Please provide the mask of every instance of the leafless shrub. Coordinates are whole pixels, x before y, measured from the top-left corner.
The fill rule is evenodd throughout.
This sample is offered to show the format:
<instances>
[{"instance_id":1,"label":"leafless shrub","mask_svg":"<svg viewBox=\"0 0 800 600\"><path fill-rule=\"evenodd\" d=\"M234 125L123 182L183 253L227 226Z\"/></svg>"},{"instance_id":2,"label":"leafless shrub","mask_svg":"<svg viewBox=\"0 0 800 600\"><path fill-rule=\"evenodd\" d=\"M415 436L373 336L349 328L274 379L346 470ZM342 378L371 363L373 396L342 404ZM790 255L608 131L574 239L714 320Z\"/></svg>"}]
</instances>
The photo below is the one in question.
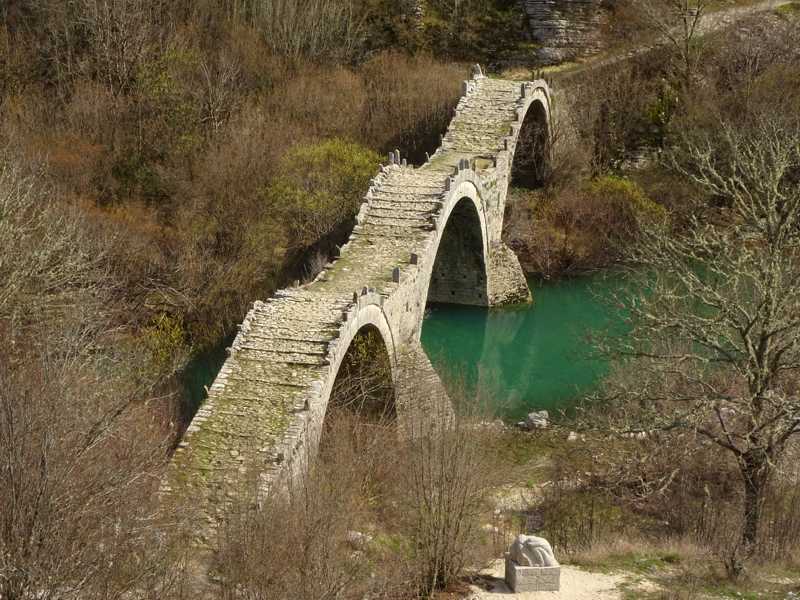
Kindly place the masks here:
<instances>
[{"instance_id":1,"label":"leafless shrub","mask_svg":"<svg viewBox=\"0 0 800 600\"><path fill-rule=\"evenodd\" d=\"M60 84L64 93L78 76L87 75L102 83L116 96L130 91L138 71L157 46L163 25L165 3L161 0L78 0L71 2L44 2L36 9L41 15L44 39L41 48L44 58Z\"/></svg>"},{"instance_id":2,"label":"leafless shrub","mask_svg":"<svg viewBox=\"0 0 800 600\"><path fill-rule=\"evenodd\" d=\"M362 66L360 70L367 96L367 100L362 120L362 139L374 147L385 149L401 148L415 161L422 162L426 151L432 153L440 144L439 136L445 132L460 96L460 86L466 72L465 66L440 62L428 56L420 55L410 58L397 52L386 52L376 56Z\"/></svg>"},{"instance_id":3,"label":"leafless shrub","mask_svg":"<svg viewBox=\"0 0 800 600\"><path fill-rule=\"evenodd\" d=\"M364 35L364 18L356 9L356 5L350 0L232 0L229 9L234 20L242 19L263 31L266 40L275 53L292 60L307 58L315 60L338 57L347 60L360 48Z\"/></svg>"},{"instance_id":4,"label":"leafless shrub","mask_svg":"<svg viewBox=\"0 0 800 600\"><path fill-rule=\"evenodd\" d=\"M392 432L388 430L378 433L374 428L364 429L352 420L352 415L339 414L331 418L326 427L323 452L308 465L307 470L284 489L273 489L267 497L253 502L260 494L255 488L245 489L240 503L233 507L221 531L217 568L222 579L222 597L236 599L313 600L330 597L354 599L386 591L385 573L371 577L383 551L369 541L375 534L375 503L380 501L379 474L388 470L393 461L381 449L387 437L391 438Z\"/></svg>"},{"instance_id":5,"label":"leafless shrub","mask_svg":"<svg viewBox=\"0 0 800 600\"><path fill-rule=\"evenodd\" d=\"M43 359L20 366L1 359L0 378L0 596L16 600L39 598L112 598L134 593L143 598L160 598L179 583L181 556L169 537L176 532L173 517L158 504L154 495L166 451L167 434L147 405L134 402L136 390L123 388L130 385L127 377L108 378L109 363L76 356Z\"/></svg>"},{"instance_id":6,"label":"leafless shrub","mask_svg":"<svg viewBox=\"0 0 800 600\"><path fill-rule=\"evenodd\" d=\"M232 58L222 54L214 64L203 60L200 65L200 85L197 90L201 123L210 130L212 135L216 135L225 123L235 111L239 100L236 86L240 73L240 67Z\"/></svg>"},{"instance_id":7,"label":"leafless shrub","mask_svg":"<svg viewBox=\"0 0 800 600\"><path fill-rule=\"evenodd\" d=\"M95 248L82 223L56 202L52 190L40 182L41 173L26 175L5 156L0 175L0 242L14 252L4 252L0 262L0 328L8 342L0 351L0 595L4 598L110 598L132 593L155 598L167 592L177 580L179 559L168 537L171 516L156 504L154 494L170 435L160 410L146 400L159 381L159 374L145 368L147 357L116 330L115 310L108 307L116 287L104 253Z\"/></svg>"},{"instance_id":8,"label":"leafless shrub","mask_svg":"<svg viewBox=\"0 0 800 600\"><path fill-rule=\"evenodd\" d=\"M328 411L319 454L311 460L306 471L285 490L274 490L259 504L257 490L245 491L222 530L217 563L227 598L320 598L336 594L342 598L393 598L425 597L459 580L470 568L485 565L495 549L480 527L493 519L489 496L498 477L493 471L495 451L491 428L477 427L478 415L462 406L461 416L455 419L451 407L443 405L418 414L397 414L404 426L399 429L391 412L378 417L364 397L372 398L383 387L374 383L380 377L373 369L350 369L345 382L337 383L339 402ZM403 407L411 406L409 397L405 394ZM431 390L421 388L418 393L429 395ZM420 404L431 405L427 396Z\"/></svg>"},{"instance_id":9,"label":"leafless shrub","mask_svg":"<svg viewBox=\"0 0 800 600\"><path fill-rule=\"evenodd\" d=\"M106 598L134 592L148 598L165 593L177 579L179 558L170 540L171 515L158 506L153 495L171 438L162 399L147 401L160 388L162 373L150 368L151 356L124 333L123 307L109 252L104 250L108 238L93 230L57 197L41 171L26 174L4 154L0 177L0 239L6 248L16 248L1 258L0 329L8 343L0 351L0 550L0 594L5 598Z\"/></svg>"},{"instance_id":10,"label":"leafless shrub","mask_svg":"<svg viewBox=\"0 0 800 600\"><path fill-rule=\"evenodd\" d=\"M481 527L490 521L493 510L491 495L500 478L497 469L496 455L492 450L496 430L474 426L490 419L482 403L468 397L456 402L454 408L443 402L436 403L428 412L419 411L406 416L407 442L401 447L400 464L397 474L397 505L404 508L398 517L412 544L411 561L413 572L417 574L417 594L427 596L454 583L471 568L486 566L493 556L493 547ZM420 388L415 394L431 394Z\"/></svg>"},{"instance_id":11,"label":"leafless shrub","mask_svg":"<svg viewBox=\"0 0 800 600\"><path fill-rule=\"evenodd\" d=\"M104 272L104 255L84 239L85 231L69 210L54 204L52 190L48 189L42 171L26 174L6 154L0 157L0 244L5 248L15 250L3 252L0 256L0 320L9 323L12 343L33 325L53 327L78 313L91 314L107 300L110 286Z\"/></svg>"}]
</instances>

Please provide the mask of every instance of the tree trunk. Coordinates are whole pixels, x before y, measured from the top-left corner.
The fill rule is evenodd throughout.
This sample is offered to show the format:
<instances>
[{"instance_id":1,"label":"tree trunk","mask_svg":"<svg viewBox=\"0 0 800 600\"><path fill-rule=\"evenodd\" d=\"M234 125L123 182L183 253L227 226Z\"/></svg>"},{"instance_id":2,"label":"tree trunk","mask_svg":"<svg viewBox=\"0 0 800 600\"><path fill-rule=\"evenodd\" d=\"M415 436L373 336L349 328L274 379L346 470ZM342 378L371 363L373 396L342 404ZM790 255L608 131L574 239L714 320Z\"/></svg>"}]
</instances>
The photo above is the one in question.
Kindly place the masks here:
<instances>
[{"instance_id":1,"label":"tree trunk","mask_svg":"<svg viewBox=\"0 0 800 600\"><path fill-rule=\"evenodd\" d=\"M744 572L745 562L751 558L756 549L767 485L771 474L771 463L767 454L759 449L748 451L740 457L739 464L744 486L743 519L742 527L738 543L734 549L728 565L729 574L737 578Z\"/></svg>"}]
</instances>

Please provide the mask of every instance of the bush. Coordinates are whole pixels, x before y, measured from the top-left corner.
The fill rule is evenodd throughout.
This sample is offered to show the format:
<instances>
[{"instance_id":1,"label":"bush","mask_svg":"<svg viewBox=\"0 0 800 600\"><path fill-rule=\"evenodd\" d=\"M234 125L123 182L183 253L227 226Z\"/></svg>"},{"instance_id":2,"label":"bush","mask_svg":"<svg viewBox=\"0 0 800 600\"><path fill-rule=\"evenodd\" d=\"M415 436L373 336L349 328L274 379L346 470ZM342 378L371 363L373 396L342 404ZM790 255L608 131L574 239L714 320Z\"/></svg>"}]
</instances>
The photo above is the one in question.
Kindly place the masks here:
<instances>
[{"instance_id":1,"label":"bush","mask_svg":"<svg viewBox=\"0 0 800 600\"><path fill-rule=\"evenodd\" d=\"M290 232L291 248L303 250L311 246L343 225L347 224L355 217L371 179L376 172L381 159L377 154L357 144L338 139L334 139L316 144L298 146L289 151L280 163L277 176L264 193L264 201L273 213L289 225Z\"/></svg>"},{"instance_id":2,"label":"bush","mask_svg":"<svg viewBox=\"0 0 800 600\"><path fill-rule=\"evenodd\" d=\"M497 450L493 429L476 426L471 413L455 419L450 407L442 404L421 412L412 406L430 401L430 390L421 388L404 397L404 413L385 411L377 418L375 408L360 401L365 387L374 391L377 378L389 376L369 369L351 369L337 377L338 405L327 410L320 452L284 491L272 489L264 498L256 486L257 478L245 478L239 494L223 524L217 556L217 568L222 578L225 598L313 599L330 596L344 599L428 597L463 578L472 567L485 565L496 552L480 527L493 519L489 498L498 477L494 469ZM350 356L355 361L368 345L369 336Z\"/></svg>"},{"instance_id":3,"label":"bush","mask_svg":"<svg viewBox=\"0 0 800 600\"><path fill-rule=\"evenodd\" d=\"M0 328L7 343L0 348L0 596L4 598L104 598L131 595L148 598L163 597L174 585L180 566L180 553L163 534L173 528L175 516L154 496L171 439L164 402L150 399L149 392L164 393L162 373L149 369L146 355L130 334L120 302L110 254L111 240L101 237L64 205L53 190L41 181L41 173L26 174L3 156L0 161L0 242L6 250L0 260Z\"/></svg>"},{"instance_id":4,"label":"bush","mask_svg":"<svg viewBox=\"0 0 800 600\"><path fill-rule=\"evenodd\" d=\"M409 57L395 51L382 53L363 64L359 70L366 91L367 101L362 118L363 127L360 139L368 146L388 152L400 147L413 163L422 163L425 159L425 151L432 153L440 144L440 135L446 131L461 93L461 83L466 72L466 66L440 62L426 55Z\"/></svg>"},{"instance_id":5,"label":"bush","mask_svg":"<svg viewBox=\"0 0 800 600\"><path fill-rule=\"evenodd\" d=\"M363 14L352 0L232 0L229 9L234 20L244 20L263 32L265 40L276 54L295 61L305 58L315 60L352 60L360 49L365 35Z\"/></svg>"},{"instance_id":6,"label":"bush","mask_svg":"<svg viewBox=\"0 0 800 600\"><path fill-rule=\"evenodd\" d=\"M179 320L167 314L162 314L148 327L144 328L141 338L150 355L150 361L156 372L172 374L182 367L188 354L188 350L185 340L185 332Z\"/></svg>"},{"instance_id":7,"label":"bush","mask_svg":"<svg viewBox=\"0 0 800 600\"><path fill-rule=\"evenodd\" d=\"M411 558L412 570L416 575L417 592L424 598L455 583L471 568L484 568L494 557L494 549L480 527L491 520L492 510L491 495L499 479L493 452L494 433L490 430L481 432L471 420L483 415L463 415L453 418L443 406L428 414L423 411L409 415L411 439L401 449L401 464L396 476L397 506L401 507L402 530L408 537L414 550Z\"/></svg>"},{"instance_id":8,"label":"bush","mask_svg":"<svg viewBox=\"0 0 800 600\"><path fill-rule=\"evenodd\" d=\"M621 237L631 234L631 228L635 227L635 221L639 218L659 219L665 217L665 210L658 204L648 198L643 189L632 180L616 176L601 176L590 181L585 187L588 202L595 208L604 204L611 206L617 212L616 219L626 222L624 228L614 227L615 234Z\"/></svg>"},{"instance_id":9,"label":"bush","mask_svg":"<svg viewBox=\"0 0 800 600\"><path fill-rule=\"evenodd\" d=\"M574 183L558 190L553 194L524 192L520 190L512 190L511 195L516 211L523 213L525 226L516 223L511 231L511 242L521 255L525 267L530 271L552 276L571 271L583 271L605 267L617 260L620 249L636 238L640 219L652 220L665 218L666 212L662 206L652 201L640 186L631 180L615 176L602 176L580 183Z\"/></svg>"}]
</instances>

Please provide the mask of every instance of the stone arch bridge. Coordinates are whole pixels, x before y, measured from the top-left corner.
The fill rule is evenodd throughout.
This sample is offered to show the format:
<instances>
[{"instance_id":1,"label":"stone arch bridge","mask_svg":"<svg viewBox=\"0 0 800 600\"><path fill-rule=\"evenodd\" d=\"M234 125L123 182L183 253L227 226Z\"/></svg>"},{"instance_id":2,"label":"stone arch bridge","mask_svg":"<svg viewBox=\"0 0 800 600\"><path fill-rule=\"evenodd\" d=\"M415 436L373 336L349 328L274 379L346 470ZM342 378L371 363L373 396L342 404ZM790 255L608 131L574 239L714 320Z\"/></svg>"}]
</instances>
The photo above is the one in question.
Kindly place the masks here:
<instances>
[{"instance_id":1,"label":"stone arch bridge","mask_svg":"<svg viewBox=\"0 0 800 600\"><path fill-rule=\"evenodd\" d=\"M490 306L530 301L530 292L516 256L501 240L506 198L513 170L536 170L536 163L547 159L552 94L544 81L516 82L486 78L476 66L471 79L464 83L464 92L439 150L421 167L410 166L395 152L372 182L347 245L341 248L339 257L311 283L281 291L265 302L256 302L242 324L227 359L175 453L165 483L166 491L186 493L213 520L214 513L224 505L239 474L254 466L266 483L285 477L302 465L317 443L337 372L354 337L366 328L379 331L395 371L403 354L415 354L423 360L424 382L439 394L442 386L420 347L420 334L427 301ZM413 374L419 382L419 365Z\"/></svg>"}]
</instances>

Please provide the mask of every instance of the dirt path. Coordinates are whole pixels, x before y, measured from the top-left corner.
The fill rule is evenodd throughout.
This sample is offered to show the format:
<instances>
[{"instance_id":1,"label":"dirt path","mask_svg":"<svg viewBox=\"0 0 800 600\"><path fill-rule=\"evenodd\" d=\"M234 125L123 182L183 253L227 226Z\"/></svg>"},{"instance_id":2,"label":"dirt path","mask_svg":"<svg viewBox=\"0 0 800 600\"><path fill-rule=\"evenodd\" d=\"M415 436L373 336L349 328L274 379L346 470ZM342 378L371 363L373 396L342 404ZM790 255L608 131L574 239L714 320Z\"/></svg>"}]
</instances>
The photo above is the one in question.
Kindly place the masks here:
<instances>
[{"instance_id":1,"label":"dirt path","mask_svg":"<svg viewBox=\"0 0 800 600\"><path fill-rule=\"evenodd\" d=\"M780 6L791 2L793 0L766 0L745 6L739 6L727 9L711 12L702 17L698 25L697 31L701 36L725 29L746 17L760 13L773 10ZM590 58L572 67L562 70L556 70L551 73L558 81L563 82L579 74L596 69L600 69L651 51L663 46L664 42L652 44L644 44L637 48L617 53L610 56L601 56Z\"/></svg>"},{"instance_id":2,"label":"dirt path","mask_svg":"<svg viewBox=\"0 0 800 600\"><path fill-rule=\"evenodd\" d=\"M492 568L483 573L488 576L485 587L490 587L490 590L474 587L473 600L497 600L514 598L520 600L619 600L621 596L618 587L625 581L625 577L621 575L610 575L588 572L571 566L562 566L561 575L561 592L540 592L513 594L503 580L503 561L497 561Z\"/></svg>"}]
</instances>

